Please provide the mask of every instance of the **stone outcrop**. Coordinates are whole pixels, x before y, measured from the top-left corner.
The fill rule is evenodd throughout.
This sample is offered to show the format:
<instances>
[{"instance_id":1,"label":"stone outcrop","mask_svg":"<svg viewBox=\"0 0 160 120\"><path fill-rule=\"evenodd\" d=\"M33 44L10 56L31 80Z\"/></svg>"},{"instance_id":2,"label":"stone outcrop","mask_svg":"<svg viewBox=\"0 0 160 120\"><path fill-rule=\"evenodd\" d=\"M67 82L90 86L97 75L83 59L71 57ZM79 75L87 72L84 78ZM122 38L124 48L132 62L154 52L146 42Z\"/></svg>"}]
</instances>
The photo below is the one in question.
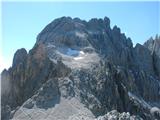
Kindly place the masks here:
<instances>
[{"instance_id":1,"label":"stone outcrop","mask_svg":"<svg viewBox=\"0 0 160 120\"><path fill-rule=\"evenodd\" d=\"M155 40L152 38L151 38L147 41L144 43L144 46L149 49L152 55L153 63L154 61L153 66L154 70L156 74L160 77L160 37L158 37L158 34L155 38Z\"/></svg>"},{"instance_id":2,"label":"stone outcrop","mask_svg":"<svg viewBox=\"0 0 160 120\"><path fill-rule=\"evenodd\" d=\"M160 118L160 76L159 61L160 53L160 44L158 36L155 40L149 40L143 45L137 44L134 48L131 39L126 37L116 25L111 29L109 18L100 19L94 18L88 21L84 21L78 18L63 17L55 20L46 26L38 35L36 43L32 49L27 53L24 48L17 50L14 56L12 67L3 71L1 76L2 82L2 120L15 119L21 119L26 120L30 119L65 120L73 120L77 119L82 120L108 120L112 119L127 120L125 119L134 120L152 120Z\"/></svg>"},{"instance_id":3,"label":"stone outcrop","mask_svg":"<svg viewBox=\"0 0 160 120\"><path fill-rule=\"evenodd\" d=\"M96 120L142 120L140 117L136 116L131 116L130 113L124 113L126 112L120 113L115 110L112 111L107 113L106 115L98 117Z\"/></svg>"}]
</instances>

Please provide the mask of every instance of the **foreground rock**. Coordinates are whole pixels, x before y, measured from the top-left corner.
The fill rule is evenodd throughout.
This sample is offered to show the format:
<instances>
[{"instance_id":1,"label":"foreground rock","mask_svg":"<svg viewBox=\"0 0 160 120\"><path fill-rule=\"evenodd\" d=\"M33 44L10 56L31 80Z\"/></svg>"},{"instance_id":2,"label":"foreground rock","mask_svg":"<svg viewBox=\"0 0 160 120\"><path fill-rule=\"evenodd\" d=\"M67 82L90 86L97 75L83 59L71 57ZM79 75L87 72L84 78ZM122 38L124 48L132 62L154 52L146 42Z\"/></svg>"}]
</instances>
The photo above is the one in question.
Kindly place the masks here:
<instances>
[{"instance_id":1,"label":"foreground rock","mask_svg":"<svg viewBox=\"0 0 160 120\"><path fill-rule=\"evenodd\" d=\"M15 54L12 67L2 72L2 113L1 111L2 120L14 119L19 120L37 119L56 120L94 120L117 119L142 120L140 119L149 120L160 119L160 114L159 110L160 104L160 99L159 54L160 45L158 44L160 40L158 37L152 42L147 42L143 45L137 44L134 48L131 39L126 37L117 26L110 28L110 20L106 17L103 19L98 19L94 18L89 21L83 21L78 18L63 17L55 20L45 27L37 37L37 41L33 48L27 53L25 49L19 49Z\"/></svg>"},{"instance_id":2,"label":"foreground rock","mask_svg":"<svg viewBox=\"0 0 160 120\"><path fill-rule=\"evenodd\" d=\"M124 113L120 113L115 110L112 111L103 116L98 117L96 120L141 120L143 119L137 116L131 116L130 113L126 112L128 113L122 112Z\"/></svg>"}]
</instances>

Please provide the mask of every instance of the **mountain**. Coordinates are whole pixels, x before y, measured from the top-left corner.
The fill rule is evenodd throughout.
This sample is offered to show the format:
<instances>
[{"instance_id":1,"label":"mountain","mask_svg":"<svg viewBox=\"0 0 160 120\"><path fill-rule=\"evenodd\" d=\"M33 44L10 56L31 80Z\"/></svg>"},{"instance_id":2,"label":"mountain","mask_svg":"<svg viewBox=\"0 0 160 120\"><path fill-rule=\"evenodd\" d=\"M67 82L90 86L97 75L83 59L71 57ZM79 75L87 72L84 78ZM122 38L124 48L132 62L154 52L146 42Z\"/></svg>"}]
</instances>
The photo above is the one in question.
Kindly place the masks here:
<instances>
[{"instance_id":1,"label":"mountain","mask_svg":"<svg viewBox=\"0 0 160 120\"><path fill-rule=\"evenodd\" d=\"M143 120L151 120L160 119L160 48L160 37L157 36L155 39L150 39L142 45L137 43L134 48L131 39L126 37L117 26L110 28L110 19L106 17L103 19L94 18L88 21L85 21L78 18L61 17L48 24L39 34L33 48L28 53L24 48L18 49L14 56L12 67L2 72L1 79L2 88L1 92L2 98L1 102L2 106L1 115L3 120L13 119L20 120L26 120L30 119L39 120L102 120Z\"/></svg>"}]
</instances>

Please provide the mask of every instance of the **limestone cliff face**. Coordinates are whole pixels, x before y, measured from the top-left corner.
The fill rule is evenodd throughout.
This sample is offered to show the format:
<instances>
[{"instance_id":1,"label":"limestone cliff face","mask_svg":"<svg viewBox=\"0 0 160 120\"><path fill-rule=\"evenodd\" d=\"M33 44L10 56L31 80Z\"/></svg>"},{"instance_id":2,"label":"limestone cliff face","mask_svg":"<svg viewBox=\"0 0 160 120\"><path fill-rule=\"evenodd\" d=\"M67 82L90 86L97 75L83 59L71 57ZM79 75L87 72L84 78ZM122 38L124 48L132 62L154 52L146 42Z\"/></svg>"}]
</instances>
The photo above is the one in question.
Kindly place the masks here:
<instances>
[{"instance_id":1,"label":"limestone cliff face","mask_svg":"<svg viewBox=\"0 0 160 120\"><path fill-rule=\"evenodd\" d=\"M94 18L88 21L84 21L78 18L63 17L55 20L46 26L37 37L37 41L33 48L27 53L25 49L19 49L14 55L12 67L2 72L2 120L15 119L21 119L26 120L30 119L65 120L73 120L77 119L82 120L91 120L95 119L99 120L103 119L104 120L115 116L120 119L139 119L152 120L160 118L160 76L160 63L159 57L160 55L160 46L159 37L154 40L149 40L143 45L137 44L134 48L131 39L126 37L117 26L110 28L110 22L109 18L99 19ZM121 114L117 112L123 112Z\"/></svg>"},{"instance_id":2,"label":"limestone cliff face","mask_svg":"<svg viewBox=\"0 0 160 120\"><path fill-rule=\"evenodd\" d=\"M144 43L144 46L149 49L152 55L153 63L154 61L153 66L156 74L160 77L160 37L158 37L158 34L155 39L151 38L147 41Z\"/></svg>"}]
</instances>

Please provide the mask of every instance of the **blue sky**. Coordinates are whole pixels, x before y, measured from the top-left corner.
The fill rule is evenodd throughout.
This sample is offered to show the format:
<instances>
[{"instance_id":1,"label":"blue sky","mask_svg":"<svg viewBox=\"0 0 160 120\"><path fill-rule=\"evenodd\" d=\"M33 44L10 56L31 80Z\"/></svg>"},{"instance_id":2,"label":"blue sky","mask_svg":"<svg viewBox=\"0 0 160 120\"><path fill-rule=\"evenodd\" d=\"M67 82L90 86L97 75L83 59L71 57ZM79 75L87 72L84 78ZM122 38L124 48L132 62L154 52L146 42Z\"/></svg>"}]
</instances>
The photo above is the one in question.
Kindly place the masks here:
<instances>
[{"instance_id":1,"label":"blue sky","mask_svg":"<svg viewBox=\"0 0 160 120\"><path fill-rule=\"evenodd\" d=\"M160 10L159 5L160 3L156 2L2 2L2 42L1 40L2 46L2 50L1 57L3 64L3 66L1 62L1 67L9 67L12 62L13 56L17 49L24 47L28 50L32 48L36 40L36 37L38 34L45 26L56 18L64 16L78 17L85 20L89 20L91 18L103 18L107 16L111 19L111 28L115 25L119 26L122 32L126 33L126 36L131 38L134 44L139 43L143 44L149 37L154 36L158 33L160 34L160 29L159 31L160 25L160 18L158 18L160 15Z\"/></svg>"}]
</instances>

